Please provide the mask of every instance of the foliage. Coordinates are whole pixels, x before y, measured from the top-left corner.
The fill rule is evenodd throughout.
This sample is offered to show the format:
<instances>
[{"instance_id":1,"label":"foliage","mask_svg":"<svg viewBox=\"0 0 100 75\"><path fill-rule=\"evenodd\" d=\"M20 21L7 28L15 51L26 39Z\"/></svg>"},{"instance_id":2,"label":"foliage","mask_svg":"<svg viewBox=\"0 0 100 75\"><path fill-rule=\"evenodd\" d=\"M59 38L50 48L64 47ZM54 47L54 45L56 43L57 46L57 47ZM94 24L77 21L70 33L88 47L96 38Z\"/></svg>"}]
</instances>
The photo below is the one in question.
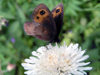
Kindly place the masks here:
<instances>
[{"instance_id":1,"label":"foliage","mask_svg":"<svg viewBox=\"0 0 100 75\"><path fill-rule=\"evenodd\" d=\"M46 4L49 8L51 10L58 4L62 1L61 0L0 0L0 16L2 16L8 20L9 22L9 26L7 27L2 27L2 31L0 31L0 62L2 70L5 71L8 64L9 63L16 64L16 68L12 71L8 72L4 72L4 75L23 75L24 70L23 69L21 65L21 64L25 58L28 58L31 54L32 51L43 45L49 44L47 42L39 40L39 39L29 36L26 35L23 28L24 23L31 20L31 15L34 9L38 4L42 3ZM100 73L100 1L98 0L62 0L63 4L64 4L64 24L62 30L60 34L61 44L65 41L68 44L72 42L74 43L78 43L81 45L83 49L87 49L87 54L91 55L88 61L91 61L91 65L89 65L93 67L93 69L90 73L90 75L99 75ZM10 40L13 38L15 38L15 42L14 43Z\"/></svg>"}]
</instances>

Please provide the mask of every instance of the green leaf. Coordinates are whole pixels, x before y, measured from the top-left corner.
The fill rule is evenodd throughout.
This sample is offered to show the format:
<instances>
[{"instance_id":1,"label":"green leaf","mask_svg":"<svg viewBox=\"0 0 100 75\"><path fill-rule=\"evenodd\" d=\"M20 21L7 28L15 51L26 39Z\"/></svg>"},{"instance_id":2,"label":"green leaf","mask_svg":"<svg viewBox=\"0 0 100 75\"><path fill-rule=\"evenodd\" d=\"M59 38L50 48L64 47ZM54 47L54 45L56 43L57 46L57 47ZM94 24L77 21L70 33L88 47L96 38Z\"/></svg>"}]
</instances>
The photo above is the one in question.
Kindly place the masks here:
<instances>
[{"instance_id":1,"label":"green leaf","mask_svg":"<svg viewBox=\"0 0 100 75\"><path fill-rule=\"evenodd\" d=\"M10 12L6 12L0 11L0 16L4 16L2 17L9 19L14 19L15 18L14 15L13 16Z\"/></svg>"}]
</instances>

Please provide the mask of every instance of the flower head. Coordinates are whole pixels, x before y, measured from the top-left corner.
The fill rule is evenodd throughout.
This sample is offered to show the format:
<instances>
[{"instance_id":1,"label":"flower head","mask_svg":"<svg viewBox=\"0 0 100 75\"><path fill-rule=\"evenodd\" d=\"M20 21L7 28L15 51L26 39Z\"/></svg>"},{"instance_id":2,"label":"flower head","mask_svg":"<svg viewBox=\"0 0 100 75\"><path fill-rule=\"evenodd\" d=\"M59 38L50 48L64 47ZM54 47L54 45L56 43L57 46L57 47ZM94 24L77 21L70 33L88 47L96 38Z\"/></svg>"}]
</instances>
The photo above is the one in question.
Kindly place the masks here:
<instances>
[{"instance_id":1,"label":"flower head","mask_svg":"<svg viewBox=\"0 0 100 75\"><path fill-rule=\"evenodd\" d=\"M11 40L12 43L15 43L16 39L15 41L15 38L12 37Z\"/></svg>"},{"instance_id":2,"label":"flower head","mask_svg":"<svg viewBox=\"0 0 100 75\"><path fill-rule=\"evenodd\" d=\"M15 64L8 64L7 67L7 71L10 71L14 69L15 68Z\"/></svg>"},{"instance_id":3,"label":"flower head","mask_svg":"<svg viewBox=\"0 0 100 75\"><path fill-rule=\"evenodd\" d=\"M8 21L4 18L0 16L0 30L2 30L2 26L8 26Z\"/></svg>"},{"instance_id":4,"label":"flower head","mask_svg":"<svg viewBox=\"0 0 100 75\"><path fill-rule=\"evenodd\" d=\"M64 45L59 47L58 45L55 46L49 45L45 47L40 47L37 51L33 51L32 53L33 57L32 55L29 59L25 59L25 63L22 63L22 65L26 71L25 74L30 75L82 75L86 74L85 70L90 70L93 68L91 67L86 67L86 65L87 65L91 62L83 62L89 57L88 55L84 55L85 51L78 47L78 44L71 44L68 46Z\"/></svg>"}]
</instances>

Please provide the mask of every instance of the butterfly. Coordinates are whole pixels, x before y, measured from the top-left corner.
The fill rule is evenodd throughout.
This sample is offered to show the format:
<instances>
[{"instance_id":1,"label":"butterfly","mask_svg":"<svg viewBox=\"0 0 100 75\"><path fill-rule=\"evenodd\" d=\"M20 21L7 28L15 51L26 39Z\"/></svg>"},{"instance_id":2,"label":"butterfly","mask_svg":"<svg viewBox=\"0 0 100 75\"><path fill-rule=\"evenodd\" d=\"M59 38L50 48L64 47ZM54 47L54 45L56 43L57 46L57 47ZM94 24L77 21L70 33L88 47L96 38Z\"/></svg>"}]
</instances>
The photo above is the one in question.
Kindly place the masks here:
<instances>
[{"instance_id":1,"label":"butterfly","mask_svg":"<svg viewBox=\"0 0 100 75\"><path fill-rule=\"evenodd\" d=\"M59 38L58 37L62 27L63 23L63 4L61 3L59 4L51 11L49 10L47 6L43 4L39 4L34 10L32 14L32 22L26 22L24 25L24 30L28 36L29 35L30 35L35 37L41 40L43 40L51 42L59 42Z\"/></svg>"}]
</instances>

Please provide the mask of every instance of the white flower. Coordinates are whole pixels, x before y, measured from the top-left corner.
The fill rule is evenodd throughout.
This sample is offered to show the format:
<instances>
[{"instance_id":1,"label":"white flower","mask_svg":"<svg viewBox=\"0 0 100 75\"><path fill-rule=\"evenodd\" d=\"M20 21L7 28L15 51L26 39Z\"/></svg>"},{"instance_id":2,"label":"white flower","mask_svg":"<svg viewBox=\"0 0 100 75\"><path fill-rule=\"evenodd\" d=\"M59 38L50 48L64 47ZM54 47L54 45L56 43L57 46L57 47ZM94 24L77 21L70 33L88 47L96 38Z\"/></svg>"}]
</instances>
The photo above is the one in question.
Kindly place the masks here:
<instances>
[{"instance_id":1,"label":"white flower","mask_svg":"<svg viewBox=\"0 0 100 75\"><path fill-rule=\"evenodd\" d=\"M0 17L0 32L2 30L2 26L8 26L8 21L4 18L1 16Z\"/></svg>"},{"instance_id":2,"label":"white flower","mask_svg":"<svg viewBox=\"0 0 100 75\"><path fill-rule=\"evenodd\" d=\"M86 75L86 71L85 73L86 70L91 70L92 68L93 67L89 67L85 66L87 65L91 62L83 62L89 57L88 55L84 55L85 51L85 50L80 49L82 48L78 48L78 44L71 44L68 46L64 45L59 47L58 45L55 46L49 45L45 47L41 47L36 51L38 52L34 51L32 53L33 57L32 55L29 59L25 59L25 63L22 63L22 65L26 71L25 74L30 75Z\"/></svg>"},{"instance_id":3,"label":"white flower","mask_svg":"<svg viewBox=\"0 0 100 75\"><path fill-rule=\"evenodd\" d=\"M7 71L11 71L15 68L15 64L8 64L7 67Z\"/></svg>"}]
</instances>

